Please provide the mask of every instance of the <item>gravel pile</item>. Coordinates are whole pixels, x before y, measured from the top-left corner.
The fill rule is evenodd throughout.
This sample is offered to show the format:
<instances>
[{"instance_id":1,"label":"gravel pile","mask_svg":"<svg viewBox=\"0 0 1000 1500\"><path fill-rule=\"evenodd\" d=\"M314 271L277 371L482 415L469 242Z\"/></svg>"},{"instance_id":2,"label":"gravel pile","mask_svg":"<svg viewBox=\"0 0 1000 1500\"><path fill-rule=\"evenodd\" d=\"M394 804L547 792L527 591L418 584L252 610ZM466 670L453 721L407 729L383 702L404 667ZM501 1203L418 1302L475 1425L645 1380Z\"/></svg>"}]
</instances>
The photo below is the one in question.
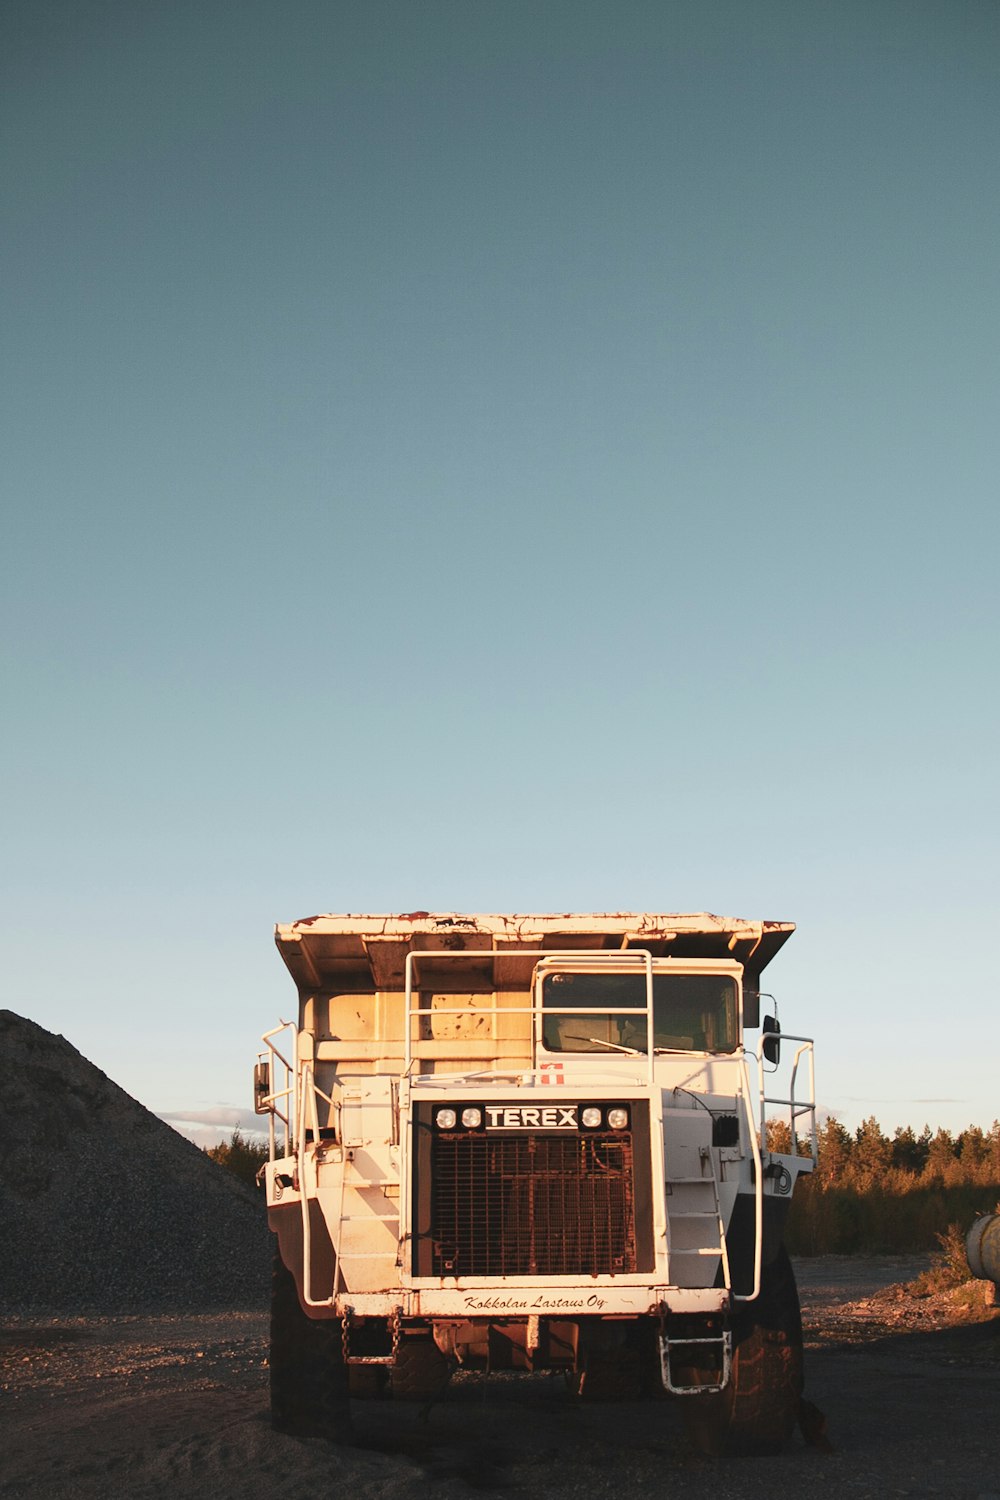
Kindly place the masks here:
<instances>
[{"instance_id":1,"label":"gravel pile","mask_svg":"<svg viewBox=\"0 0 1000 1500\"><path fill-rule=\"evenodd\" d=\"M64 1039L11 1012L0 1010L0 1309L4 1312L110 1313L266 1306L272 1246L262 1199L118 1087Z\"/></svg>"}]
</instances>

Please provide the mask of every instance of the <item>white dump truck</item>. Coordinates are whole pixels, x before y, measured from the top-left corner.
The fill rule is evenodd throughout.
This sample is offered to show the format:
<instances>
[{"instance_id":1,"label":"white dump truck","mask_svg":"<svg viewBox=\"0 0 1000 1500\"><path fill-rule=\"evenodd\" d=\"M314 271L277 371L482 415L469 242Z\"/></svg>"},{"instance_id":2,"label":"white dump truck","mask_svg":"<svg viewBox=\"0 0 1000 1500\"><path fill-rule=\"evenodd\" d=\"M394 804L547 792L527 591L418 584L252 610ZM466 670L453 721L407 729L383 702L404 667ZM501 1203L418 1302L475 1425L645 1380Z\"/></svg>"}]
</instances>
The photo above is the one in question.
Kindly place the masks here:
<instances>
[{"instance_id":1,"label":"white dump truck","mask_svg":"<svg viewBox=\"0 0 1000 1500\"><path fill-rule=\"evenodd\" d=\"M300 1435L347 1437L350 1397L384 1395L432 1401L455 1370L561 1370L581 1400L667 1395L683 1403L694 1430L720 1448L775 1451L797 1419L802 1383L802 1342L797 1293L781 1233L797 1178L816 1164L812 1040L780 1031L773 999L761 996L761 973L793 931L793 924L692 914L464 915L414 912L401 915L314 917L276 928L276 944L298 989L297 1017L267 1033L255 1074L255 1107L269 1118L270 1158L264 1169L269 1222L276 1236L270 1373L273 1424Z\"/></svg>"}]
</instances>

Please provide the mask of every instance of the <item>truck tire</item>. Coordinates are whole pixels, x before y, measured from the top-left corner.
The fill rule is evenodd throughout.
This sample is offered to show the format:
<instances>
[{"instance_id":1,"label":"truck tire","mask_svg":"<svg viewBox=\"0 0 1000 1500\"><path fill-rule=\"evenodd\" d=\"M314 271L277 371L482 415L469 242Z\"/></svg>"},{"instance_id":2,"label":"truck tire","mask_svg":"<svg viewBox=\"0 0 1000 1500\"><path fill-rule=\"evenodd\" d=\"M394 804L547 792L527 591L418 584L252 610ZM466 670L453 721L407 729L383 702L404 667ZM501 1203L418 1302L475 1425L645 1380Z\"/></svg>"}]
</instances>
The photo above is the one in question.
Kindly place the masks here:
<instances>
[{"instance_id":1,"label":"truck tire","mask_svg":"<svg viewBox=\"0 0 1000 1500\"><path fill-rule=\"evenodd\" d=\"M791 1436L799 1416L803 1384L802 1331L798 1296L793 1270L783 1246L772 1263L762 1269L761 1292L756 1302L739 1304L733 1334L734 1345L731 1376L727 1387L719 1393L682 1397L688 1434L702 1451L710 1454L761 1455L777 1453Z\"/></svg>"},{"instance_id":2,"label":"truck tire","mask_svg":"<svg viewBox=\"0 0 1000 1500\"><path fill-rule=\"evenodd\" d=\"M368 1400L376 1400L381 1399L389 1394L386 1388L388 1379L385 1366L360 1366L348 1365L349 1392L351 1399Z\"/></svg>"},{"instance_id":3,"label":"truck tire","mask_svg":"<svg viewBox=\"0 0 1000 1500\"><path fill-rule=\"evenodd\" d=\"M389 1380L392 1397L397 1400L430 1402L439 1398L447 1385L451 1371L449 1363L431 1337L412 1336L401 1339L395 1365L390 1367Z\"/></svg>"},{"instance_id":4,"label":"truck tire","mask_svg":"<svg viewBox=\"0 0 1000 1500\"><path fill-rule=\"evenodd\" d=\"M276 1252L273 1262L269 1362L271 1417L273 1429L300 1438L320 1438L344 1442L350 1440L350 1415L347 1370L343 1361L340 1319L315 1320L307 1316L300 1304L294 1278Z\"/></svg>"}]
</instances>

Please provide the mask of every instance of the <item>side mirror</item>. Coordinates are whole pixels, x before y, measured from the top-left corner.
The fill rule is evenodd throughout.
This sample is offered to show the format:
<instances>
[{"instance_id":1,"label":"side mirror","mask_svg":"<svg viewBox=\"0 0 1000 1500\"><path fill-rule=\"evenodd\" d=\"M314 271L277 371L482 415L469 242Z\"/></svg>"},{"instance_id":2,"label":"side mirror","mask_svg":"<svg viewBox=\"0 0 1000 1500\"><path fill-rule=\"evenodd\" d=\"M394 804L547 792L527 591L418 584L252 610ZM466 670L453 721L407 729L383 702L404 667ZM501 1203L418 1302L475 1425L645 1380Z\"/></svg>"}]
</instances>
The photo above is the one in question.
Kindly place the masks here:
<instances>
[{"instance_id":1,"label":"side mirror","mask_svg":"<svg viewBox=\"0 0 1000 1500\"><path fill-rule=\"evenodd\" d=\"M269 1114L274 1110L270 1099L271 1091L270 1062L262 1061L255 1064L253 1082L254 1110L256 1114Z\"/></svg>"},{"instance_id":2,"label":"side mirror","mask_svg":"<svg viewBox=\"0 0 1000 1500\"><path fill-rule=\"evenodd\" d=\"M763 1021L762 1054L765 1061L776 1066L780 1059L780 1024L775 1016L765 1016Z\"/></svg>"}]
</instances>

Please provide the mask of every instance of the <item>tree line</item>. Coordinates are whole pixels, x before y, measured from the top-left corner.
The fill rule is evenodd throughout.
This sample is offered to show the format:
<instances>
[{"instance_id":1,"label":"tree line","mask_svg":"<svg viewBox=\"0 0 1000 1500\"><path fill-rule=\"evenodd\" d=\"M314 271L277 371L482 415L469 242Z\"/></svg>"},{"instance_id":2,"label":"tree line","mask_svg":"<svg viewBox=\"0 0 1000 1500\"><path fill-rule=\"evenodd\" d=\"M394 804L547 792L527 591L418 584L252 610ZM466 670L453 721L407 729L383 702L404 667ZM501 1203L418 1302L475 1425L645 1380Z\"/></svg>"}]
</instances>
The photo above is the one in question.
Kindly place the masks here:
<instances>
[{"instance_id":1,"label":"tree line","mask_svg":"<svg viewBox=\"0 0 1000 1500\"><path fill-rule=\"evenodd\" d=\"M890 1138L871 1115L852 1134L832 1115L818 1129L818 1165L813 1175L798 1180L790 1211L785 1237L792 1254L917 1253L932 1251L953 1224L965 1231L978 1215L995 1210L1000 1196L1000 1120L987 1130L972 1125L955 1136L949 1130L924 1128L919 1135L909 1126L898 1127ZM767 1143L772 1150L789 1152L790 1132L783 1122L768 1123ZM797 1149L805 1155L805 1145L798 1143Z\"/></svg>"},{"instance_id":2,"label":"tree line","mask_svg":"<svg viewBox=\"0 0 1000 1500\"><path fill-rule=\"evenodd\" d=\"M268 1159L268 1147L264 1142L245 1136L238 1128L233 1131L229 1142L221 1142L214 1146L201 1148L209 1158L229 1171L248 1187L255 1188L257 1184L257 1175L264 1162Z\"/></svg>"}]
</instances>

